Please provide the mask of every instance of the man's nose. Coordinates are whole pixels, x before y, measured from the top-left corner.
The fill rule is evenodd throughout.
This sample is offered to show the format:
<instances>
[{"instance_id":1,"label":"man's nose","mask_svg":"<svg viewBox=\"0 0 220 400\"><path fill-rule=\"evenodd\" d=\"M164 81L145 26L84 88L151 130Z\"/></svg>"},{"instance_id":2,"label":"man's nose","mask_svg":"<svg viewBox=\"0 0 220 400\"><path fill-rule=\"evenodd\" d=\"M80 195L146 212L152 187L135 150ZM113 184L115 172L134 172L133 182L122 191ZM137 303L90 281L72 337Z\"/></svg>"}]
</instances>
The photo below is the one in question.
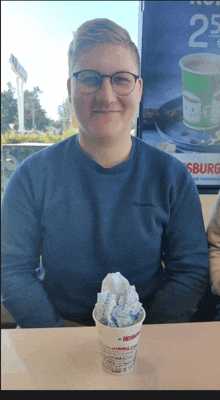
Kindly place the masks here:
<instances>
[{"instance_id":1,"label":"man's nose","mask_svg":"<svg viewBox=\"0 0 220 400\"><path fill-rule=\"evenodd\" d=\"M102 100L109 102L115 101L116 97L116 93L113 90L110 79L111 78L105 77L103 80L101 85L96 93L96 96L97 100Z\"/></svg>"}]
</instances>

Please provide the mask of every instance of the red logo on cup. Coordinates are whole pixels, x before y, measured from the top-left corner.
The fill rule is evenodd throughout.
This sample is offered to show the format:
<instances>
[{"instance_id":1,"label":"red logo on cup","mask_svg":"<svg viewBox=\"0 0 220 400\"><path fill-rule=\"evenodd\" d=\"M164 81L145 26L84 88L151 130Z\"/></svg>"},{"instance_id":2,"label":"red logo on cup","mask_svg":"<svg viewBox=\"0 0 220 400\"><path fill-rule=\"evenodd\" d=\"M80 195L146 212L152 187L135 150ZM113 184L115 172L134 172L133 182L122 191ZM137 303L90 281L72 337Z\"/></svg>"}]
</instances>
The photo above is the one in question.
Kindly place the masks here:
<instances>
[{"instance_id":1,"label":"red logo on cup","mask_svg":"<svg viewBox=\"0 0 220 400\"><path fill-rule=\"evenodd\" d=\"M133 339L139 335L140 333L140 331L135 334L129 336L125 336L123 337L123 341L129 341Z\"/></svg>"}]
</instances>

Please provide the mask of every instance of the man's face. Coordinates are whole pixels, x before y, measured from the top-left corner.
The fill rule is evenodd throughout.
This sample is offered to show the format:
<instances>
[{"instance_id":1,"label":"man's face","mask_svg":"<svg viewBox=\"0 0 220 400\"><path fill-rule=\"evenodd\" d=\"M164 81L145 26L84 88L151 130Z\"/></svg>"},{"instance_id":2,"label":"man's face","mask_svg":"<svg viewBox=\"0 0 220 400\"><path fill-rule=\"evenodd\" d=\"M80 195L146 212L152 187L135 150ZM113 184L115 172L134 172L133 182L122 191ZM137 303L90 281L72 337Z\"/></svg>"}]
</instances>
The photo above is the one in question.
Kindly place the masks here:
<instances>
[{"instance_id":1,"label":"man's face","mask_svg":"<svg viewBox=\"0 0 220 400\"><path fill-rule=\"evenodd\" d=\"M131 125L135 119L139 103L141 99L143 82L141 78L138 79L132 92L125 96L118 95L112 90L110 79L104 79L102 85L95 94L83 94L77 89L77 85L74 78L68 80L67 84L68 88L68 93L71 98L75 114L77 118L79 127L79 133L82 137L91 139L106 138L112 139L118 135L126 135L130 134ZM132 54L130 50L120 45L110 44L106 44L94 49L90 52L82 55L78 58L77 63L74 69L74 72L87 69L96 71L102 74L111 75L117 72L122 71L130 72L138 75L138 70Z\"/></svg>"}]
</instances>

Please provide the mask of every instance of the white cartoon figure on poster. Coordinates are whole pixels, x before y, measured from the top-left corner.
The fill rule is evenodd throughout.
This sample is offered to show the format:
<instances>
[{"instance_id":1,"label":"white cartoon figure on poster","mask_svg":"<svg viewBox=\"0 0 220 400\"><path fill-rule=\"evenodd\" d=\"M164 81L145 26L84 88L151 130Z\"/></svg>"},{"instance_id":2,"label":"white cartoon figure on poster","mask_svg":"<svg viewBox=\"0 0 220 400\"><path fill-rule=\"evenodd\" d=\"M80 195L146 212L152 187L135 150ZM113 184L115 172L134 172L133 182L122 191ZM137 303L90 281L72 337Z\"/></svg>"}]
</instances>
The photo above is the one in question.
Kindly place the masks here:
<instances>
[{"instance_id":1,"label":"white cartoon figure on poster","mask_svg":"<svg viewBox=\"0 0 220 400\"><path fill-rule=\"evenodd\" d=\"M211 107L210 119L211 123L216 124L216 125L220 124L220 90L219 90L213 95Z\"/></svg>"},{"instance_id":2,"label":"white cartoon figure on poster","mask_svg":"<svg viewBox=\"0 0 220 400\"><path fill-rule=\"evenodd\" d=\"M220 123L220 90L213 95L211 104L207 106L203 109L202 114L205 118L210 118L210 123L214 125L214 126L218 126Z\"/></svg>"},{"instance_id":3,"label":"white cartoon figure on poster","mask_svg":"<svg viewBox=\"0 0 220 400\"><path fill-rule=\"evenodd\" d=\"M183 114L184 120L188 121L188 122L193 124L197 124L200 122L201 116L201 100L194 94L188 91L184 90L183 93Z\"/></svg>"}]
</instances>

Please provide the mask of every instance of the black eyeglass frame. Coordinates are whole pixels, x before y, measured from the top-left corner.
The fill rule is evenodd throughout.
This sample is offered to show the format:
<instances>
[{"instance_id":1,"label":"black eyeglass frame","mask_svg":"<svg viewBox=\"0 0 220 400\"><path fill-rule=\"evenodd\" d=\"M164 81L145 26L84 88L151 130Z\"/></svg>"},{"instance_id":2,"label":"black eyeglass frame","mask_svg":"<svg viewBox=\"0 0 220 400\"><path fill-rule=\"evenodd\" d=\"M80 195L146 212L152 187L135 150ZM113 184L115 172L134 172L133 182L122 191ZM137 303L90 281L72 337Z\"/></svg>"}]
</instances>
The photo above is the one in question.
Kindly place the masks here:
<instances>
[{"instance_id":1,"label":"black eyeglass frame","mask_svg":"<svg viewBox=\"0 0 220 400\"><path fill-rule=\"evenodd\" d=\"M131 93L134 89L136 82L140 77L140 76L127 71L119 71L115 73L112 75L102 75L98 72L93 70L80 70L82 71L74 72L72 76L76 78L76 82L78 75L82 72L94 72L99 75L101 79L101 83L95 92L91 93L86 93L89 94L94 94L99 90L103 83L103 78L107 77L110 78L111 85L114 92L117 94L114 90L113 88L113 84L112 80L114 76L120 73L126 73L132 75L135 79L135 83L133 88L130 92L119 96L126 96Z\"/></svg>"}]
</instances>

